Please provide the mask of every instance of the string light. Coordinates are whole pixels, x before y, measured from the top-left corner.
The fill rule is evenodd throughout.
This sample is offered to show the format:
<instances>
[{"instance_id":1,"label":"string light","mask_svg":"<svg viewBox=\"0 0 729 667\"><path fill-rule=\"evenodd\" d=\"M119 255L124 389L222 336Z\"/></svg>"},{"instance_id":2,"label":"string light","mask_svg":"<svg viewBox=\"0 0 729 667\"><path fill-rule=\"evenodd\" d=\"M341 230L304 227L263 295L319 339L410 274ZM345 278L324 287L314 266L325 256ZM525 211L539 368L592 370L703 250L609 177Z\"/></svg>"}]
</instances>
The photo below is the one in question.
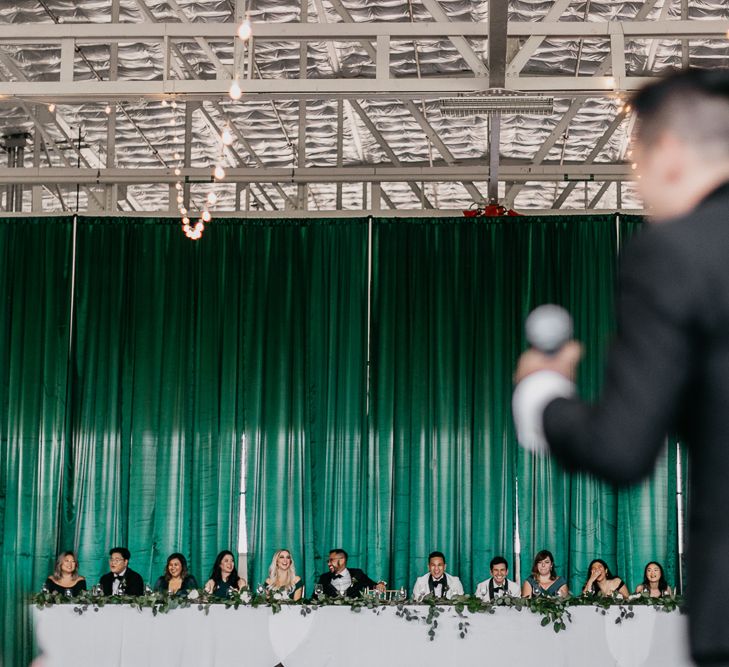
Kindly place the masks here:
<instances>
[{"instance_id":1,"label":"string light","mask_svg":"<svg viewBox=\"0 0 729 667\"><path fill-rule=\"evenodd\" d=\"M246 18L240 25L237 32L239 38L243 41L249 40L252 35L252 27L250 21Z\"/></svg>"},{"instance_id":2,"label":"string light","mask_svg":"<svg viewBox=\"0 0 729 667\"><path fill-rule=\"evenodd\" d=\"M57 106L53 103L52 103L48 105L48 110L51 114L52 113L55 111L56 107Z\"/></svg>"},{"instance_id":3,"label":"string light","mask_svg":"<svg viewBox=\"0 0 729 667\"><path fill-rule=\"evenodd\" d=\"M234 139L233 135L230 129L227 126L223 131L221 135L221 140L224 145L229 146L233 143Z\"/></svg>"},{"instance_id":4,"label":"string light","mask_svg":"<svg viewBox=\"0 0 729 667\"><path fill-rule=\"evenodd\" d=\"M108 104L107 104L104 110L107 115L110 115L112 110L111 106Z\"/></svg>"},{"instance_id":5,"label":"string light","mask_svg":"<svg viewBox=\"0 0 729 667\"><path fill-rule=\"evenodd\" d=\"M215 167L214 174L214 178L217 180L222 180L224 179L226 174L224 169L222 165L218 165Z\"/></svg>"},{"instance_id":6,"label":"string light","mask_svg":"<svg viewBox=\"0 0 729 667\"><path fill-rule=\"evenodd\" d=\"M175 176L180 176L181 174L181 170L178 166L174 171Z\"/></svg>"},{"instance_id":7,"label":"string light","mask_svg":"<svg viewBox=\"0 0 729 667\"><path fill-rule=\"evenodd\" d=\"M203 211L201 215L201 219L205 222L209 222L212 218L210 211L206 209L206 210Z\"/></svg>"},{"instance_id":8,"label":"string light","mask_svg":"<svg viewBox=\"0 0 729 667\"><path fill-rule=\"evenodd\" d=\"M217 201L217 195L212 191L208 193L207 197L207 201L209 205L214 206Z\"/></svg>"},{"instance_id":9,"label":"string light","mask_svg":"<svg viewBox=\"0 0 729 667\"><path fill-rule=\"evenodd\" d=\"M237 79L234 79L229 89L229 95L232 100L236 101L241 98L243 93L239 83Z\"/></svg>"}]
</instances>

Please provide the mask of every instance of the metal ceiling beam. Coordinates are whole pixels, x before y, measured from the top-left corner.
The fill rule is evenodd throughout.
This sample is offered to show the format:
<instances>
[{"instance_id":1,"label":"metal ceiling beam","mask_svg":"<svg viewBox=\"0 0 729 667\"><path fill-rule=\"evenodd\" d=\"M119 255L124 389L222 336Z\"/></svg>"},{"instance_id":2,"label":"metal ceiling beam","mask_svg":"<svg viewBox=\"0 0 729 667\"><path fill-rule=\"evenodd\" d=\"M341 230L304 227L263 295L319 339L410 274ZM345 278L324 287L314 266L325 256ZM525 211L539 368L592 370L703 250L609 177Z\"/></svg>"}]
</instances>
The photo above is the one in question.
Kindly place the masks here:
<instances>
[{"instance_id":1,"label":"metal ceiling beam","mask_svg":"<svg viewBox=\"0 0 729 667\"><path fill-rule=\"evenodd\" d=\"M483 170L459 166L413 167L403 164L399 166L383 166L282 168L234 167L228 169L225 183L276 183L395 182L407 182L414 185L419 182L484 180L489 177ZM175 175L172 169L132 168L97 169L64 167L22 168L0 168L0 184L16 183L31 184L105 184L109 183L132 184L173 183L182 178L187 184L202 184L213 182L212 170L207 168L183 168L181 177ZM629 165L597 163L588 167L589 171L579 164L501 165L504 180L587 181L632 180L633 173Z\"/></svg>"},{"instance_id":2,"label":"metal ceiling beam","mask_svg":"<svg viewBox=\"0 0 729 667\"><path fill-rule=\"evenodd\" d=\"M390 161L395 167L402 168L403 164L395 154L384 137L376 127L373 122L356 101L349 101L353 109L363 122L370 133L380 146L387 156ZM423 204L424 208L433 208L433 206L419 185L413 182L409 182L409 187Z\"/></svg>"},{"instance_id":3,"label":"metal ceiling beam","mask_svg":"<svg viewBox=\"0 0 729 667\"><path fill-rule=\"evenodd\" d=\"M0 42L19 44L71 41L81 46L84 42L105 43L134 40L162 42L164 38L193 40L197 38L232 43L238 27L236 23L204 23L198 22L168 23L147 21L118 23L34 23L0 24ZM546 37L607 37L614 32L621 32L628 37L692 39L726 36L729 21L720 19L703 20L605 21L586 22L557 20L571 0L557 0L543 21L510 21L507 27L508 37L530 37L509 65L514 71L522 60L531 56L526 47L533 40L539 43ZM395 39L468 37L475 39L488 39L488 26L483 22L436 21L402 22L391 21L344 23L325 23L261 22L252 24L256 40L312 40L316 41L373 39L383 34Z\"/></svg>"},{"instance_id":4,"label":"metal ceiling beam","mask_svg":"<svg viewBox=\"0 0 729 667\"><path fill-rule=\"evenodd\" d=\"M596 159L625 119L625 113L620 111L612 121L593 148L587 156L584 163L586 169L591 169ZM553 208L560 208L575 187L577 183L568 183L560 194L555 200L553 204Z\"/></svg>"},{"instance_id":5,"label":"metal ceiling beam","mask_svg":"<svg viewBox=\"0 0 729 667\"><path fill-rule=\"evenodd\" d=\"M449 39L460 54L466 63L475 74L479 76L486 76L488 72L487 68L482 58L472 47L465 37L460 35L450 35ZM424 6L438 23L447 23L451 22L438 1L439 0L421 0ZM431 35L437 35L437 33L431 33Z\"/></svg>"}]
</instances>

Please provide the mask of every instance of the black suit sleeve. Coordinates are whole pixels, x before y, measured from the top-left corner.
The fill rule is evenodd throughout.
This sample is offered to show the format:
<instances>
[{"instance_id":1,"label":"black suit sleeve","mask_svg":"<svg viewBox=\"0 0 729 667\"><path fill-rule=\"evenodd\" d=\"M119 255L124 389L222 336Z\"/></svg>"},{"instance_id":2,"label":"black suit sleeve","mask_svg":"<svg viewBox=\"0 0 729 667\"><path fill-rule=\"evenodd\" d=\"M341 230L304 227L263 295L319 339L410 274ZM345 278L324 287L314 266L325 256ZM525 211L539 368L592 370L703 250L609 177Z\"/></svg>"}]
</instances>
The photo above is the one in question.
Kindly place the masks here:
<instances>
[{"instance_id":1,"label":"black suit sleeve","mask_svg":"<svg viewBox=\"0 0 729 667\"><path fill-rule=\"evenodd\" d=\"M694 275L672 237L665 234L646 232L631 245L623 261L618 306L618 332L609 354L602 397L596 405L590 406L576 399L556 399L547 406L543 416L545 433L553 453L566 467L584 469L616 483L633 483L649 473L668 432L675 427L683 396L690 384L693 360L691 340L697 297L701 293L692 281Z\"/></svg>"},{"instance_id":2,"label":"black suit sleeve","mask_svg":"<svg viewBox=\"0 0 729 667\"><path fill-rule=\"evenodd\" d=\"M128 570L125 579L125 594L132 596L142 596L144 593L144 582L140 574L132 570Z\"/></svg>"}]
</instances>

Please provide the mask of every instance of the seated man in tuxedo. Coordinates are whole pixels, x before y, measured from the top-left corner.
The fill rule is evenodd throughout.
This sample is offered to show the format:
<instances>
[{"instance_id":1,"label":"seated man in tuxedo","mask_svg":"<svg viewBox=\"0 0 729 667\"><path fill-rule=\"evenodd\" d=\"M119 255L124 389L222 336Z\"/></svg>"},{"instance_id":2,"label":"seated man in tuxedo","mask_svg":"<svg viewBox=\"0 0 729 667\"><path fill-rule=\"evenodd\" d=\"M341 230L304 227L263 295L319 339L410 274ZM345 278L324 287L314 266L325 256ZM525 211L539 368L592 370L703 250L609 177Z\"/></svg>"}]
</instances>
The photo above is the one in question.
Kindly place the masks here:
<instances>
[{"instance_id":1,"label":"seated man in tuxedo","mask_svg":"<svg viewBox=\"0 0 729 667\"><path fill-rule=\"evenodd\" d=\"M437 598L445 598L450 599L455 596L464 594L464 590L461 582L459 578L446 573L446 560L444 554L438 551L434 551L429 555L428 562L429 573L422 576L417 579L414 585L412 593L412 598L416 600L423 598L427 595L431 595Z\"/></svg>"},{"instance_id":2,"label":"seated man in tuxedo","mask_svg":"<svg viewBox=\"0 0 729 667\"><path fill-rule=\"evenodd\" d=\"M496 556L491 560L490 565L491 577L484 581L478 584L475 595L486 602L492 601L498 597L506 596L518 597L522 594L518 583L508 579L508 561L502 556Z\"/></svg>"},{"instance_id":3,"label":"seated man in tuxedo","mask_svg":"<svg viewBox=\"0 0 729 667\"><path fill-rule=\"evenodd\" d=\"M144 583L141 575L129 568L128 563L131 555L129 551L126 547L113 547L109 553L109 563L111 571L101 577L100 582L104 596L117 595L121 595L140 596L144 594Z\"/></svg>"},{"instance_id":4,"label":"seated man in tuxedo","mask_svg":"<svg viewBox=\"0 0 729 667\"><path fill-rule=\"evenodd\" d=\"M342 549L334 549L329 552L328 564L329 572L323 574L319 577L318 584L322 586L323 594L329 597L341 597L354 598L360 596L367 588L375 588L381 591L385 591L385 581L376 582L371 579L360 569L347 567L348 553Z\"/></svg>"}]
</instances>

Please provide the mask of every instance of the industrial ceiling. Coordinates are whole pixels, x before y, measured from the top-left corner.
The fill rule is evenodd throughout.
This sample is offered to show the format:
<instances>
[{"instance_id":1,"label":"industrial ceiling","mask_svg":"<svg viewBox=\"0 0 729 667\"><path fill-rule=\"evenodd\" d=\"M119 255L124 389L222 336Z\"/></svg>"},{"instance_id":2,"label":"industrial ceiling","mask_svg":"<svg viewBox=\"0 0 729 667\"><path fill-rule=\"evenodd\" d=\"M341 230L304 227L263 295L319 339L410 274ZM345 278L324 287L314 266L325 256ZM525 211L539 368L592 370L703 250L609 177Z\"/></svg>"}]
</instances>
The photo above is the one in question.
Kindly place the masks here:
<instances>
[{"instance_id":1,"label":"industrial ceiling","mask_svg":"<svg viewBox=\"0 0 729 667\"><path fill-rule=\"evenodd\" d=\"M0 135L7 155L0 166L0 210L29 213L182 214L297 216L455 214L495 197L505 206L524 213L640 210L630 159L630 136L634 121L629 104L629 93L672 67L729 67L729 4L724 0L571 1L515 0L504 2L361 0L16 0L0 4ZM443 97L495 96L516 92L553 98L553 112L545 116L527 112L449 116L440 111ZM241 88L241 99L230 99L231 86Z\"/></svg>"}]
</instances>

